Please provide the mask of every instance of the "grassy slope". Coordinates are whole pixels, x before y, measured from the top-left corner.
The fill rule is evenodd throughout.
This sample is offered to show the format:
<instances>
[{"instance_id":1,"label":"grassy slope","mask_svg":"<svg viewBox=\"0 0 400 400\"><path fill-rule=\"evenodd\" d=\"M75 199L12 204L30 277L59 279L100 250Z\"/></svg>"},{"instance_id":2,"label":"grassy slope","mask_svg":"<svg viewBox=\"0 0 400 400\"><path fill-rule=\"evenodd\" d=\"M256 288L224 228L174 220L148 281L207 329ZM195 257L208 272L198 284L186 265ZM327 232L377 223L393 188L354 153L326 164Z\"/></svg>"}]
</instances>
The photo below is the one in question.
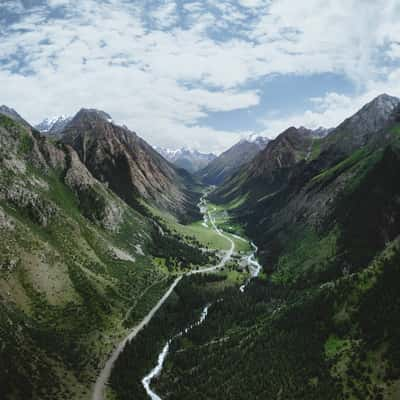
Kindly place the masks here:
<instances>
[{"instance_id":1,"label":"grassy slope","mask_svg":"<svg viewBox=\"0 0 400 400\"><path fill-rule=\"evenodd\" d=\"M64 171L35 167L34 158L35 140L30 131L6 117L0 116L0 139L5 141L0 148L0 335L0 397L6 399L36 398L45 399L88 399L93 382L107 355L128 329L146 314L166 290L169 274L151 254L154 235L154 225L150 220L127 206L112 193L99 184L90 190L74 192L64 183ZM99 220L103 217L104 205L111 203L121 211L122 215L115 230L105 230ZM170 241L179 248L179 240L175 238Z\"/></svg>"},{"instance_id":2,"label":"grassy slope","mask_svg":"<svg viewBox=\"0 0 400 400\"><path fill-rule=\"evenodd\" d=\"M22 377L16 376L13 367L3 378L8 383L1 386L6 393L17 388L30 397L30 385L34 396L38 387L43 393L42 398L70 395L76 398L87 398L90 380L95 376L97 364L124 331L120 325L121 317L125 311L147 286L164 277L164 273L153 264L151 257L139 255L136 246L146 247L144 236L149 228L140 216L126 208L121 230L116 233L106 232L82 217L73 193L59 181L54 185L55 177L51 177L50 191L40 195L57 206L57 212L47 227L35 224L25 210L10 207L7 203L2 203L2 208L15 226L12 230L2 230L2 240L0 244L1 264L0 281L1 293L8 295L1 304L11 319L5 322L22 327L30 320L30 330L21 329L22 333L19 342L12 344L12 337L2 356L2 362L20 366L26 370ZM131 255L135 262L117 259L111 251L114 246ZM37 368L39 362L48 367L47 374L35 373L32 380L28 372ZM30 178L50 180L37 173L32 173ZM13 310L21 310L20 321L14 320L16 314ZM65 375L70 383L65 387ZM18 352L13 346L23 350Z\"/></svg>"}]
</instances>

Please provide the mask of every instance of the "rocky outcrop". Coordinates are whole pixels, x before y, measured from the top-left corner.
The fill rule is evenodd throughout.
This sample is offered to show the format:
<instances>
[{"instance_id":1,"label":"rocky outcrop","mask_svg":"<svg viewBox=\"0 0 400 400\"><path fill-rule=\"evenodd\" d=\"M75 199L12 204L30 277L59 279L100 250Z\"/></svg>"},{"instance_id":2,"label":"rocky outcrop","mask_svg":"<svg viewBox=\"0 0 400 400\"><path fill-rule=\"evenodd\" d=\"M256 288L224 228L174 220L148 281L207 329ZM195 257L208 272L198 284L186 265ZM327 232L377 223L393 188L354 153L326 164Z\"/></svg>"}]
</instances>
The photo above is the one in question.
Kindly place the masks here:
<instances>
[{"instance_id":1,"label":"rocky outcrop","mask_svg":"<svg viewBox=\"0 0 400 400\"><path fill-rule=\"evenodd\" d=\"M23 212L24 212L35 222L44 227L48 225L51 219L57 213L57 207L51 202L47 200L39 194L17 183L10 186L0 185L0 199L1 199L16 207Z\"/></svg>"},{"instance_id":2,"label":"rocky outcrop","mask_svg":"<svg viewBox=\"0 0 400 400\"><path fill-rule=\"evenodd\" d=\"M2 168L1 173L3 177L0 181L0 198L27 214L36 223L42 226L47 226L57 211L57 206L41 194L49 190L48 184L33 173L28 173L28 165L49 176L56 174L62 176L66 185L70 187L76 195L83 213L87 218L99 223L108 230L117 230L122 219L123 205L119 199L108 192L106 187L94 178L81 161L77 153L71 147L60 144L54 144L25 124L20 124L18 120L2 114L0 124L0 164ZM7 176L14 176L8 184Z\"/></svg>"},{"instance_id":3,"label":"rocky outcrop","mask_svg":"<svg viewBox=\"0 0 400 400\"><path fill-rule=\"evenodd\" d=\"M15 228L15 223L13 219L6 213L4 211L0 206L0 230L14 230Z\"/></svg>"},{"instance_id":4,"label":"rocky outcrop","mask_svg":"<svg viewBox=\"0 0 400 400\"><path fill-rule=\"evenodd\" d=\"M386 94L382 94L374 99L363 107L355 114L342 123L328 135L322 143L322 151L336 152L338 157L347 155L359 148L367 144L377 133L382 132L396 120L396 110L399 110L400 102L398 98L390 96Z\"/></svg>"}]
</instances>

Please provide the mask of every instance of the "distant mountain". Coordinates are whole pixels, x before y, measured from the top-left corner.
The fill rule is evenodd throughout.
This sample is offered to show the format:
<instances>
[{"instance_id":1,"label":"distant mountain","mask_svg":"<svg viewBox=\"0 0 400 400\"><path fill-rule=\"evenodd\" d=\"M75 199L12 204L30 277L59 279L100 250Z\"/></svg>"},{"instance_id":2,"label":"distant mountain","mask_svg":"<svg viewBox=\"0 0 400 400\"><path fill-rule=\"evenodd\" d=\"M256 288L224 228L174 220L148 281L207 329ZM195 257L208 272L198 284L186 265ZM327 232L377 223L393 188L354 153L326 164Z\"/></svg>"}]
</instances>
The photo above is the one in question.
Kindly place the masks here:
<instances>
[{"instance_id":1,"label":"distant mountain","mask_svg":"<svg viewBox=\"0 0 400 400\"><path fill-rule=\"evenodd\" d=\"M212 185L219 185L232 175L243 165L249 162L262 150L266 147L269 142L268 138L256 135L250 135L249 137L241 140L233 146L224 152L206 166L206 167L199 171L197 175L204 183Z\"/></svg>"},{"instance_id":2,"label":"distant mountain","mask_svg":"<svg viewBox=\"0 0 400 400\"><path fill-rule=\"evenodd\" d=\"M180 149L174 150L156 146L155 149L166 159L175 165L186 170L191 173L194 173L201 169L205 167L218 156L214 154L210 153L202 153L196 150L184 147Z\"/></svg>"},{"instance_id":3,"label":"distant mountain","mask_svg":"<svg viewBox=\"0 0 400 400\"><path fill-rule=\"evenodd\" d=\"M198 197L192 190L194 183L188 173L172 165L162 157L148 144L135 133L126 128L114 124L110 116L102 111L91 109L81 109L67 125L62 132L62 141L66 144L71 145L77 152L81 160L97 179L108 184L111 189L130 205L137 208L142 199L174 214L183 221L199 214L195 205Z\"/></svg>"},{"instance_id":4,"label":"distant mountain","mask_svg":"<svg viewBox=\"0 0 400 400\"><path fill-rule=\"evenodd\" d=\"M35 126L36 129L42 133L51 136L59 136L60 134L66 126L72 119L72 117L68 117L64 115L60 116L58 116L51 118L47 118L40 123Z\"/></svg>"}]
</instances>

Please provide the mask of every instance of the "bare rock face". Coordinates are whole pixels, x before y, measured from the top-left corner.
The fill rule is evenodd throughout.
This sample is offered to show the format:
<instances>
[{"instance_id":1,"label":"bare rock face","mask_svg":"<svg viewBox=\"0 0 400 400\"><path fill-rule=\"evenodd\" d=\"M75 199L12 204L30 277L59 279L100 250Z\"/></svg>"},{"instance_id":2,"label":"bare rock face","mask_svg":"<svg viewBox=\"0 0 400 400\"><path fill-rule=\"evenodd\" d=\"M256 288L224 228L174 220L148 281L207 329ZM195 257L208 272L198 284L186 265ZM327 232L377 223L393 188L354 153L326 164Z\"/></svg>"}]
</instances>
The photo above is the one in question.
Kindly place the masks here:
<instances>
[{"instance_id":1,"label":"bare rock face","mask_svg":"<svg viewBox=\"0 0 400 400\"><path fill-rule=\"evenodd\" d=\"M67 171L65 176L65 180L66 184L72 188L77 190L88 187L92 187L96 182L95 178L89 172L86 167L81 161L78 155L70 146L66 146L66 150L68 159L68 166Z\"/></svg>"},{"instance_id":2,"label":"bare rock face","mask_svg":"<svg viewBox=\"0 0 400 400\"><path fill-rule=\"evenodd\" d=\"M400 105L400 99L390 96L386 94L382 94L363 107L355 114L343 122L326 137L323 144L323 150L335 151L339 154L348 154L357 149L365 145L375 135L380 132L393 123Z\"/></svg>"},{"instance_id":3,"label":"bare rock face","mask_svg":"<svg viewBox=\"0 0 400 400\"><path fill-rule=\"evenodd\" d=\"M194 212L194 196L188 188L190 181L189 175L178 169L164 159L149 145L135 133L130 131L126 128L115 125L107 114L101 111L82 109L67 126L63 133L63 142L73 147L90 172L100 181L108 184L111 189L130 205L136 206L141 197L179 216Z\"/></svg>"},{"instance_id":4,"label":"bare rock face","mask_svg":"<svg viewBox=\"0 0 400 400\"><path fill-rule=\"evenodd\" d=\"M45 189L45 183L38 180L34 180L32 176L26 175L28 162L40 168L47 167L31 129L24 124L20 123L13 113L9 113L11 117L7 115L0 113L0 179L0 198L26 213L37 223L43 226L47 226L51 218L56 212L56 206L49 201L42 197L39 193L31 188L36 185L39 189Z\"/></svg>"},{"instance_id":5,"label":"bare rock face","mask_svg":"<svg viewBox=\"0 0 400 400\"><path fill-rule=\"evenodd\" d=\"M104 228L111 231L116 231L122 220L123 209L123 205L109 196L104 186L92 176L86 167L81 161L78 155L70 146L66 146L65 150L67 154L68 166L65 178L65 183L75 191L81 203L89 201L93 202L93 208L89 206L85 211L89 218L99 219ZM97 210L93 210L96 206ZM90 212L95 211L95 213Z\"/></svg>"},{"instance_id":6,"label":"bare rock face","mask_svg":"<svg viewBox=\"0 0 400 400\"><path fill-rule=\"evenodd\" d=\"M67 163L66 152L62 146L56 145L48 141L45 137L37 136L36 140L41 153L43 156L47 166L51 168L64 171L67 167Z\"/></svg>"},{"instance_id":7,"label":"bare rock face","mask_svg":"<svg viewBox=\"0 0 400 400\"><path fill-rule=\"evenodd\" d=\"M0 206L0 230L14 230L15 228L15 223L13 219L7 214L4 211Z\"/></svg>"},{"instance_id":8,"label":"bare rock face","mask_svg":"<svg viewBox=\"0 0 400 400\"><path fill-rule=\"evenodd\" d=\"M11 186L5 187L4 185L0 186L0 199L2 199L22 210L30 216L32 220L42 226L47 226L51 219L57 212L57 207L51 202L42 197L37 193L18 184L14 184Z\"/></svg>"}]
</instances>

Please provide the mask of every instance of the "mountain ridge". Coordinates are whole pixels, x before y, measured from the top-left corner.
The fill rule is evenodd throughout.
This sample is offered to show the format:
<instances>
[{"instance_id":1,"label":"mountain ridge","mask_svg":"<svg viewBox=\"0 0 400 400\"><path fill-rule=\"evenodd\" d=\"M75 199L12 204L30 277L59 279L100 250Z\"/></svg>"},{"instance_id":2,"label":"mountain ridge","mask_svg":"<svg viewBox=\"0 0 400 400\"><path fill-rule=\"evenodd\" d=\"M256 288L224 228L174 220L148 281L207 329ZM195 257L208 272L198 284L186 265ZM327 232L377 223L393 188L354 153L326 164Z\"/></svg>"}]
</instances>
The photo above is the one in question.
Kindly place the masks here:
<instances>
[{"instance_id":1,"label":"mountain ridge","mask_svg":"<svg viewBox=\"0 0 400 400\"><path fill-rule=\"evenodd\" d=\"M240 167L253 159L258 152L267 146L269 139L265 137L251 135L247 138L243 138L238 142L221 154L214 160L209 163L205 168L199 171L196 175L200 180L206 184L213 185L219 185L236 172Z\"/></svg>"},{"instance_id":2,"label":"mountain ridge","mask_svg":"<svg viewBox=\"0 0 400 400\"><path fill-rule=\"evenodd\" d=\"M176 215L182 219L190 219L199 214L195 206L198 195L194 191L195 184L188 173L182 171L163 159L155 150L135 133L126 128L114 124L110 116L102 111L90 109L81 109L62 131L62 142L71 145L77 152L83 162L97 179L108 184L124 201L136 207L141 197Z\"/></svg>"}]
</instances>

